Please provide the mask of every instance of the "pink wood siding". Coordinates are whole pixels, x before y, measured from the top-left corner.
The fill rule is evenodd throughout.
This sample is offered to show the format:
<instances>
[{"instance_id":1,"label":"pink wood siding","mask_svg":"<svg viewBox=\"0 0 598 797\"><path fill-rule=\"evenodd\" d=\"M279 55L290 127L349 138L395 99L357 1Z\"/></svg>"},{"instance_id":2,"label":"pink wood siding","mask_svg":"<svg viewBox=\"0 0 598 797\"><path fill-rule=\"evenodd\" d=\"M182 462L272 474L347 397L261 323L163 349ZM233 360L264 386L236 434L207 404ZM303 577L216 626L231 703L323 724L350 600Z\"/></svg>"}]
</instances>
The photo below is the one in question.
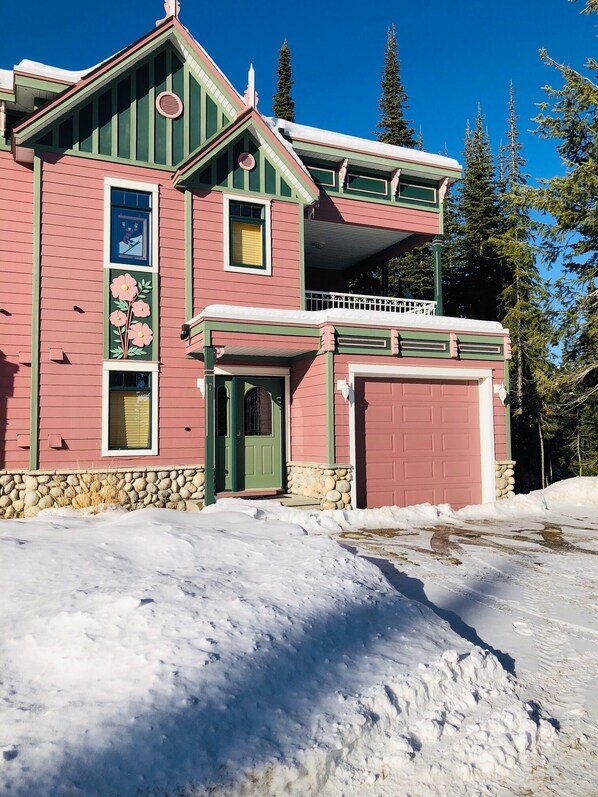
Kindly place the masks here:
<instances>
[{"instance_id":1,"label":"pink wood siding","mask_svg":"<svg viewBox=\"0 0 598 797\"><path fill-rule=\"evenodd\" d=\"M300 285L299 208L295 203L273 201L271 206L272 275L224 271L224 201L221 191L208 192L197 192L194 198L194 314L210 304L218 304L299 309L301 305Z\"/></svg>"},{"instance_id":2,"label":"pink wood siding","mask_svg":"<svg viewBox=\"0 0 598 797\"><path fill-rule=\"evenodd\" d=\"M478 384L474 381L378 378L356 378L355 393L357 483L357 503L358 507L407 506L428 502L434 505L448 503L457 508L482 501L480 432Z\"/></svg>"},{"instance_id":3,"label":"pink wood siding","mask_svg":"<svg viewBox=\"0 0 598 797\"><path fill-rule=\"evenodd\" d=\"M179 328L184 319L184 199L182 193L171 188L169 173L69 156L46 156L43 166L42 233L40 416L40 467L117 467L136 464L147 467L203 462L203 403L196 384L197 377L201 375L201 364L184 358ZM101 434L104 291L103 245L104 182L105 175L160 184L160 338L159 455L138 457L101 457ZM63 449L49 449L48 435L61 435L64 441ZM49 361L50 348L61 348L65 354L64 362ZM75 304L85 311L81 314L72 310Z\"/></svg>"},{"instance_id":4,"label":"pink wood siding","mask_svg":"<svg viewBox=\"0 0 598 797\"><path fill-rule=\"evenodd\" d=\"M412 233L428 235L437 235L440 231L440 214L436 212L362 201L355 198L350 199L322 194L313 217L317 220L405 231Z\"/></svg>"},{"instance_id":5,"label":"pink wood siding","mask_svg":"<svg viewBox=\"0 0 598 797\"><path fill-rule=\"evenodd\" d=\"M29 435L31 365L19 363L19 352L31 354L31 310L33 243L33 173L31 168L15 163L10 153L0 151L0 307L4 312L0 316L0 468L27 468L29 459L29 449L17 446L17 435Z\"/></svg>"},{"instance_id":6,"label":"pink wood siding","mask_svg":"<svg viewBox=\"0 0 598 797\"><path fill-rule=\"evenodd\" d=\"M479 360L450 360L429 358L424 361L416 358L381 358L374 355L367 356L343 355L336 355L335 360L335 386L337 380L348 379L348 364L396 365L428 367L480 368L492 370L493 378L493 385L504 383L504 363ZM350 461L349 421L349 403L345 402L339 392L335 390L335 431L336 461L343 463ZM506 410L498 396L494 396L493 408L494 412L494 433L495 455L496 459L506 458Z\"/></svg>"},{"instance_id":7,"label":"pink wood siding","mask_svg":"<svg viewBox=\"0 0 598 797\"><path fill-rule=\"evenodd\" d=\"M326 379L325 356L319 355L312 358L307 358L293 363L291 370L291 428L292 444L291 459L296 462L325 463L327 458L326 409Z\"/></svg>"}]
</instances>

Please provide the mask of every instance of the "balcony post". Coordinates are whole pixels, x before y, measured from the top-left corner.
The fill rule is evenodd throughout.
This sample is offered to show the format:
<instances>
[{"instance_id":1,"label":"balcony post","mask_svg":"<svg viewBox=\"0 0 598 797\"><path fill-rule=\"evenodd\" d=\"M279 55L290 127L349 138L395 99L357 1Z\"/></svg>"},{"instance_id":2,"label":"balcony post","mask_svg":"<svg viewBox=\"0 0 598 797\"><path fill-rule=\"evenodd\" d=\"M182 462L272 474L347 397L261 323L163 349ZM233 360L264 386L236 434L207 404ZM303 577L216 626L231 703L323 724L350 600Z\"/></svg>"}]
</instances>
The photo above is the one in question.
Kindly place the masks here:
<instances>
[{"instance_id":1,"label":"balcony post","mask_svg":"<svg viewBox=\"0 0 598 797\"><path fill-rule=\"evenodd\" d=\"M440 236L435 236L432 243L432 247L434 274L434 299L436 303L436 312L438 316L443 314L442 276L442 241Z\"/></svg>"}]
</instances>

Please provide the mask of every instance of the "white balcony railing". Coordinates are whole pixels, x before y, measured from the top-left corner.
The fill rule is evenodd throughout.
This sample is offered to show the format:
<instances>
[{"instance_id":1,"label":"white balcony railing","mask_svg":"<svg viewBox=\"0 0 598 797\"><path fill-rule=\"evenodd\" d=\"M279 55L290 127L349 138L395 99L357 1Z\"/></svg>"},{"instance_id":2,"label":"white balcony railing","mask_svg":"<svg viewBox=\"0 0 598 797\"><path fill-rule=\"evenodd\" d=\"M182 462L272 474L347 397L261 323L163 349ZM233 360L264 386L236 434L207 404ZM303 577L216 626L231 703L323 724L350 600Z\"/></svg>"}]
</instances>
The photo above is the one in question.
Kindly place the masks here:
<instances>
[{"instance_id":1,"label":"white balcony railing","mask_svg":"<svg viewBox=\"0 0 598 797\"><path fill-rule=\"evenodd\" d=\"M372 311L402 313L429 315L434 315L436 310L436 301L351 294L334 292L306 291L306 310L313 311L331 309L368 310Z\"/></svg>"}]
</instances>

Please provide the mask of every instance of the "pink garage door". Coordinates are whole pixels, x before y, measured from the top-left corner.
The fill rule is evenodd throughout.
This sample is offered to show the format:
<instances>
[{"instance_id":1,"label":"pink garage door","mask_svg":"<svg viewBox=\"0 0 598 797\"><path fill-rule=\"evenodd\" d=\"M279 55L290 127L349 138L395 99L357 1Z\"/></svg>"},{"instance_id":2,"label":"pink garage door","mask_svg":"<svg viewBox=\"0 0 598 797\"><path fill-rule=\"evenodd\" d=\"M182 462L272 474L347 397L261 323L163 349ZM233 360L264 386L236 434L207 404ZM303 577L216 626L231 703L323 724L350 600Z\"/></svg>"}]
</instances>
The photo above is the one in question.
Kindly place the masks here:
<instances>
[{"instance_id":1,"label":"pink garage door","mask_svg":"<svg viewBox=\"0 0 598 797\"><path fill-rule=\"evenodd\" d=\"M425 502L433 504L448 503L456 508L482 502L479 404L478 385L475 381L436 381L376 378L358 378L356 382L356 404L357 506L370 508L388 505L407 506Z\"/></svg>"}]
</instances>

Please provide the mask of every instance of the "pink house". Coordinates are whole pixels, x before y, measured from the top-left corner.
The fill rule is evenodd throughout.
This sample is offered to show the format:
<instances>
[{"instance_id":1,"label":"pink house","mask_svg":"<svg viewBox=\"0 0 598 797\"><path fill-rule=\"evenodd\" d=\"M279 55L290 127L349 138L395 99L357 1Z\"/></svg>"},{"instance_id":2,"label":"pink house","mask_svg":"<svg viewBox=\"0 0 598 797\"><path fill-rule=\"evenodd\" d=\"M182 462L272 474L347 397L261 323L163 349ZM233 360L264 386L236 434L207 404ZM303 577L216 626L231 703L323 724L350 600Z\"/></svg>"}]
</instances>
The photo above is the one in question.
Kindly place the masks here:
<instances>
[{"instance_id":1,"label":"pink house","mask_svg":"<svg viewBox=\"0 0 598 797\"><path fill-rule=\"evenodd\" d=\"M456 160L264 117L257 109L252 71L242 97L173 13L138 41L93 69L76 74L28 61L0 73L0 516L34 515L41 507L119 501L130 507L157 505L191 509L220 495L297 494L318 498L324 508L448 502L455 506L492 500L514 489L507 414L509 337L500 324L442 316L440 251L444 196L461 172ZM426 241L434 241L436 301L353 295L348 287L350 278Z\"/></svg>"}]
</instances>

